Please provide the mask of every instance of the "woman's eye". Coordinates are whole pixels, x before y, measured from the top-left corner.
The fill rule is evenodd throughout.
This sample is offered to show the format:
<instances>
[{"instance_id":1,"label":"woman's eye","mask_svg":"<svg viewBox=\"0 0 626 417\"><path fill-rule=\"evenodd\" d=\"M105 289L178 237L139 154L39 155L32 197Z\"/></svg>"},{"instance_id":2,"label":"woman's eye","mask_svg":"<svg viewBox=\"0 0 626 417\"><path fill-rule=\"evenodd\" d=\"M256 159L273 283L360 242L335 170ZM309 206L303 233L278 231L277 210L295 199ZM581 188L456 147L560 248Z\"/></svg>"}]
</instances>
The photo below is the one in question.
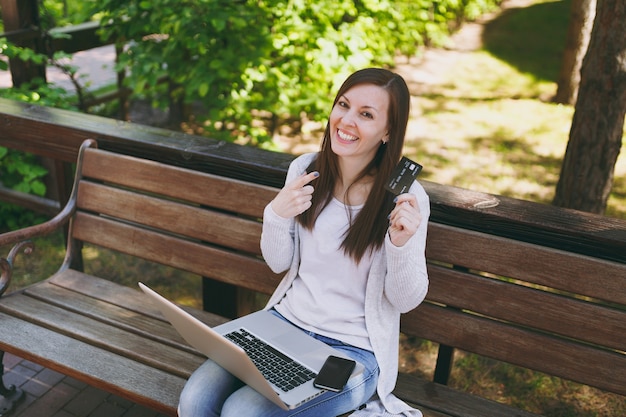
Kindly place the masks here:
<instances>
[{"instance_id":1,"label":"woman's eye","mask_svg":"<svg viewBox=\"0 0 626 417\"><path fill-rule=\"evenodd\" d=\"M362 115L367 118L372 119L373 117L373 115L371 113L367 112L363 112Z\"/></svg>"},{"instance_id":2,"label":"woman's eye","mask_svg":"<svg viewBox=\"0 0 626 417\"><path fill-rule=\"evenodd\" d=\"M339 101L338 104L341 107L348 108L348 104L344 101Z\"/></svg>"}]
</instances>

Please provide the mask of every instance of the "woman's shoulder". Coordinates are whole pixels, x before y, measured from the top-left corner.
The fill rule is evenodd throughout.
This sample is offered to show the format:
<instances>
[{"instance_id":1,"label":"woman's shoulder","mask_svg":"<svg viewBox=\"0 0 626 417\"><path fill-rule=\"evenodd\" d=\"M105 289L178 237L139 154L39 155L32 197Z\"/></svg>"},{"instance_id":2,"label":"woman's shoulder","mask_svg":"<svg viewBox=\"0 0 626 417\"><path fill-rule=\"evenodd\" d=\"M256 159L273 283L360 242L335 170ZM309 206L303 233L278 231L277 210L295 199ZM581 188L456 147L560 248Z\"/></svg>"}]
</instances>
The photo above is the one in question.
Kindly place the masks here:
<instances>
[{"instance_id":1,"label":"woman's shoulder","mask_svg":"<svg viewBox=\"0 0 626 417\"><path fill-rule=\"evenodd\" d=\"M303 173L306 169L317 156L319 154L316 152L312 152L310 153L306 153L298 156L291 162L290 166L290 170L294 170L299 173Z\"/></svg>"},{"instance_id":2,"label":"woman's shoulder","mask_svg":"<svg viewBox=\"0 0 626 417\"><path fill-rule=\"evenodd\" d=\"M317 157L318 153L319 152L312 152L308 153L305 153L298 156L291 162L293 163L304 163L309 164Z\"/></svg>"}]
</instances>

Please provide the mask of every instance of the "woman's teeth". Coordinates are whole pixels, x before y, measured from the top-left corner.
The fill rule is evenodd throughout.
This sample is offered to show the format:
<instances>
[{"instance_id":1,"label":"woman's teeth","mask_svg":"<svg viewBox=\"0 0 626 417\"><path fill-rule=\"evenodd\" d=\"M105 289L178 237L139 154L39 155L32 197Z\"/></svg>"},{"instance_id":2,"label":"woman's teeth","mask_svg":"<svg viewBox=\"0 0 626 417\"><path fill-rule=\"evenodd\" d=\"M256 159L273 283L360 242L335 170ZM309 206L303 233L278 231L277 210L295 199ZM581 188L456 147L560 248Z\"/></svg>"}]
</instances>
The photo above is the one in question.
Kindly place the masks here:
<instances>
[{"instance_id":1,"label":"woman's teeth","mask_svg":"<svg viewBox=\"0 0 626 417\"><path fill-rule=\"evenodd\" d=\"M355 141L359 138L358 137L347 134L341 131L338 131L338 135L342 140L349 141Z\"/></svg>"}]
</instances>

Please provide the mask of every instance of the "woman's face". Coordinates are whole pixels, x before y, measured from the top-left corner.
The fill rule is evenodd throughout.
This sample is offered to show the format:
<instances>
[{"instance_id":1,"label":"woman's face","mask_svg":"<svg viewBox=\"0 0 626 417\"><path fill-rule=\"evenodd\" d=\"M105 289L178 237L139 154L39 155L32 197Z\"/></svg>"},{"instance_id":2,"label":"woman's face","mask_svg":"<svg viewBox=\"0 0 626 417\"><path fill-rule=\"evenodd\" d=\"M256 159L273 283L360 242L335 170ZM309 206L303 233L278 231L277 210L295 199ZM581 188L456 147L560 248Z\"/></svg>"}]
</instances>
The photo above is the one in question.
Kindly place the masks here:
<instances>
[{"instance_id":1,"label":"woman's face","mask_svg":"<svg viewBox=\"0 0 626 417\"><path fill-rule=\"evenodd\" d=\"M364 166L372 160L383 140L388 141L388 111L390 98L388 92L381 87L371 84L360 84L349 89L340 97L332 109L329 119L331 150L341 158L348 158Z\"/></svg>"}]
</instances>

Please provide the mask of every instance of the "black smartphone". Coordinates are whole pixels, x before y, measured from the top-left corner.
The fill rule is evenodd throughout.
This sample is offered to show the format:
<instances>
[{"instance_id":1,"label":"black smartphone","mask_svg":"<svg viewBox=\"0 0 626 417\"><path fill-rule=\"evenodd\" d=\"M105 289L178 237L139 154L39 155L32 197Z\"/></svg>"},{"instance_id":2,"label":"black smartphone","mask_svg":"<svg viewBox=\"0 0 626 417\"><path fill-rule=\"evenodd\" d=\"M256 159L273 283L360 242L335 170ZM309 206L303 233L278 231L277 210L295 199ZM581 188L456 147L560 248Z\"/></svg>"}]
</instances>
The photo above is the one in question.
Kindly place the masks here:
<instances>
[{"instance_id":1,"label":"black smartphone","mask_svg":"<svg viewBox=\"0 0 626 417\"><path fill-rule=\"evenodd\" d=\"M347 382L356 364L354 360L347 359L331 355L326 360L314 381L314 386L318 388L338 392L342 390Z\"/></svg>"}]
</instances>

